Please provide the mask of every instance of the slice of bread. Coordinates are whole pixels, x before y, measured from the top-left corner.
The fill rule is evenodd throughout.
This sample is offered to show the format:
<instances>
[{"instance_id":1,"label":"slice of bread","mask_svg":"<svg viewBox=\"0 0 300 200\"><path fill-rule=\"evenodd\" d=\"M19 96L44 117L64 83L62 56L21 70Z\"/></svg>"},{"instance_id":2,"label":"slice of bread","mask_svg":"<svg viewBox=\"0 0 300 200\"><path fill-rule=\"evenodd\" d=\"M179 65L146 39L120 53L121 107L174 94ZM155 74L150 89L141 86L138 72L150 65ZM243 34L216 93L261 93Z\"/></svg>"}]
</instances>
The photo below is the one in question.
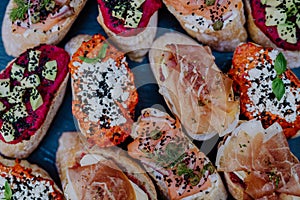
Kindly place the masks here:
<instances>
[{"instance_id":1,"label":"slice of bread","mask_svg":"<svg viewBox=\"0 0 300 200\"><path fill-rule=\"evenodd\" d=\"M270 47L275 48L282 52L285 56L287 60L287 62L290 68L295 68L300 67L300 50L293 51L289 50L286 50L279 47L270 40L256 25L253 18L251 9L250 0L245 0L245 6L247 17L247 27L249 35L254 42L261 45L265 47Z\"/></svg>"},{"instance_id":2,"label":"slice of bread","mask_svg":"<svg viewBox=\"0 0 300 200\"><path fill-rule=\"evenodd\" d=\"M108 29L103 20L103 19L100 7L99 10L99 14L97 18L98 21L101 26L109 37L108 40L113 42L116 46L126 54L127 54L130 59L137 62L141 62L146 54L148 53L149 49L151 46L156 34L157 29L158 11L155 12L151 17L148 23L147 27L143 28L143 30L139 33L133 36L127 36L129 37L121 36L121 34L116 34L109 29Z\"/></svg>"},{"instance_id":3,"label":"slice of bread","mask_svg":"<svg viewBox=\"0 0 300 200\"><path fill-rule=\"evenodd\" d=\"M213 49L219 51L233 51L238 44L246 41L247 37L247 33L245 27L244 28L245 20L243 3L241 0L231 1L227 0L221 1L213 1L215 5L205 6L204 1L200 1L190 2L191 1L182 2L183 6L179 6L181 2L179 3L175 1L167 0L162 0L170 12L174 15L181 25L184 30L190 35L195 38L202 43L209 46ZM212 24L219 20L219 18L222 18L222 28L219 30L215 30Z\"/></svg>"},{"instance_id":4,"label":"slice of bread","mask_svg":"<svg viewBox=\"0 0 300 200\"><path fill-rule=\"evenodd\" d=\"M0 152L4 155L10 157L19 158L23 158L27 157L36 149L43 138L46 134L49 127L50 127L51 123L57 112L63 100L69 76L67 65L69 61L69 57L68 53L58 47L45 45L33 49L38 50L45 47L50 53L55 60L64 59L66 60L60 62L65 64L65 66L60 65L59 67L64 70L58 70L61 71L61 75L56 75L62 77L61 83L57 89L57 91L52 94L45 95L46 98L52 98L50 101L49 108L47 113L43 113L40 111L37 112L44 116L44 120L36 131L30 137L26 139L22 139L19 143L11 143L0 140ZM10 64L8 64L6 69L12 66L15 61L19 58L13 60ZM50 49L54 47L58 51L56 52ZM20 56L28 55L26 52ZM37 123L35 121L30 123ZM40 119L43 116L39 116ZM38 87L43 87L42 85ZM35 125L30 125L33 126Z\"/></svg>"},{"instance_id":5,"label":"slice of bread","mask_svg":"<svg viewBox=\"0 0 300 200\"><path fill-rule=\"evenodd\" d=\"M44 27L43 23L35 28L27 28L17 27L12 21L9 16L12 10L16 5L13 0L10 0L7 6L4 17L2 27L2 39L5 49L6 53L11 56L17 57L18 56L27 49L37 46L41 44L58 44L65 36L69 30L86 3L88 0L76 0L70 1L69 7L70 5L72 12L70 16L61 19L51 27ZM50 29L45 32L42 28Z\"/></svg>"},{"instance_id":6,"label":"slice of bread","mask_svg":"<svg viewBox=\"0 0 300 200\"><path fill-rule=\"evenodd\" d=\"M232 83L230 79L222 73L214 62L214 58L209 47L200 45L195 41L185 35L177 33L166 33L155 40L149 53L149 59L151 68L159 86L159 91L163 96L170 109L180 120L184 127L187 131L188 135L197 140L205 140L210 138L217 134L223 135L232 131L237 124L239 115L239 101L234 99L233 91L231 87ZM169 52L174 56L175 64L166 57ZM209 97L205 96L206 94L200 93L207 87ZM168 48L167 45L175 45L176 50ZM186 52L181 53L177 45L182 47ZM161 63L164 62L174 66L168 67ZM186 71L188 65L194 70ZM196 82L198 87L194 87ZM205 98L212 99L206 101ZM182 63L185 59L185 64Z\"/></svg>"}]
</instances>

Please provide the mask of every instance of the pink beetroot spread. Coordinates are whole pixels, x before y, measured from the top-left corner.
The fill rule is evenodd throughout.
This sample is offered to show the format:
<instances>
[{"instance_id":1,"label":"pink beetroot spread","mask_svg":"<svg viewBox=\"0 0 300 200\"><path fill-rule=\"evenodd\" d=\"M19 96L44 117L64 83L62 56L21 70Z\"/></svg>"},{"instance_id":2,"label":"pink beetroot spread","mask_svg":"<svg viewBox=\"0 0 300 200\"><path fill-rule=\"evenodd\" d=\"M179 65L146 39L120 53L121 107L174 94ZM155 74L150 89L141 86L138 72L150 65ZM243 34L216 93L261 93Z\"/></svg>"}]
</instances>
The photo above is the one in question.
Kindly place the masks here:
<instances>
[{"instance_id":1,"label":"pink beetroot spread","mask_svg":"<svg viewBox=\"0 0 300 200\"><path fill-rule=\"evenodd\" d=\"M257 27L273 42L276 46L286 50L296 51L300 50L300 39L299 41L300 35L300 30L297 26L296 33L298 40L296 44L292 44L285 41L280 38L278 33L277 30L277 26L266 26L265 21L266 23L266 15L265 8L266 6L261 4L261 0L252 0L251 3L252 12L252 16Z\"/></svg>"},{"instance_id":2,"label":"pink beetroot spread","mask_svg":"<svg viewBox=\"0 0 300 200\"><path fill-rule=\"evenodd\" d=\"M23 101L26 107L26 111L28 112L28 116L19 120L13 124L16 130L16 139L8 144L15 144L20 142L23 140L27 140L31 138L29 137L35 134L35 133L45 121L49 108L56 93L67 75L68 71L69 55L65 50L55 46L51 45L43 45L32 49L42 51L39 61L39 66L35 72L28 72L27 68L28 64L28 54L29 50L22 54L16 59L15 63L26 68L24 73L24 77L25 77L31 74L36 74L39 76L41 83L37 88L43 99L43 104L34 111L32 110L31 105L29 99L30 97L29 92L25 92L23 97ZM56 60L57 64L57 72L56 79L52 81L46 79L41 75L43 67L47 61L51 61L52 60ZM0 79L5 79L10 77L10 73L13 63L0 74ZM8 103L7 98L0 98L0 100L6 107L3 114L13 106ZM11 84L12 86L19 85L19 81L10 79ZM0 117L0 128L2 125L3 121ZM0 133L0 139L4 141L3 137Z\"/></svg>"},{"instance_id":3,"label":"pink beetroot spread","mask_svg":"<svg viewBox=\"0 0 300 200\"><path fill-rule=\"evenodd\" d=\"M121 20L112 16L112 5L114 1L106 2L103 0L97 0L101 11L104 22L104 23L107 27L107 28L116 34L121 34L122 32L122 36L132 36L137 34L143 30L141 29L147 27L148 24L151 17L162 5L161 1L159 0L145 0L145 2L141 5L142 17L139 23L137 28L128 28L124 27L124 21Z\"/></svg>"}]
</instances>

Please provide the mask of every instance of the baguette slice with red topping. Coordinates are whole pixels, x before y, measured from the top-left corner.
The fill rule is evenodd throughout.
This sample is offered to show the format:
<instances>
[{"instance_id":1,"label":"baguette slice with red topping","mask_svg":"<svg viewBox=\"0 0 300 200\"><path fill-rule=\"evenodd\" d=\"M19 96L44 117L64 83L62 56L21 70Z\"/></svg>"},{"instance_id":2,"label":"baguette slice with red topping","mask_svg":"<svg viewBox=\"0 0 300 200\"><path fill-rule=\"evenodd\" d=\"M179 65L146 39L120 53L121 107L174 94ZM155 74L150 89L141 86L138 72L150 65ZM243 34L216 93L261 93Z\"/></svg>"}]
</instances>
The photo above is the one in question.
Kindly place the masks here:
<instances>
[{"instance_id":1,"label":"baguette slice with red topping","mask_svg":"<svg viewBox=\"0 0 300 200\"><path fill-rule=\"evenodd\" d=\"M71 200L80 199L125 199L132 200L157 199L155 188L150 178L139 164L129 157L125 151L117 147L105 148L100 149L96 148L89 149L81 141L77 132L65 132L61 137L59 141L59 147L57 153L57 165L62 183L63 190L66 198Z\"/></svg>"},{"instance_id":2,"label":"baguette slice with red topping","mask_svg":"<svg viewBox=\"0 0 300 200\"><path fill-rule=\"evenodd\" d=\"M202 43L209 46L213 49L219 51L233 51L238 44L247 40L247 33L244 26L245 22L243 0L195 0L197 1L185 0L176 1L170 0L162 0L168 9L176 18L187 33Z\"/></svg>"},{"instance_id":3,"label":"baguette slice with red topping","mask_svg":"<svg viewBox=\"0 0 300 200\"><path fill-rule=\"evenodd\" d=\"M149 58L152 70L160 88L159 91L163 96L171 111L178 117L190 136L195 139L200 140L204 140L216 134L223 135L233 130L237 123L239 115L239 101L234 98L232 87L232 80L220 71L214 62L214 58L209 47L200 45L189 37L176 33L168 33L155 40L149 54Z\"/></svg>"},{"instance_id":4,"label":"baguette slice with red topping","mask_svg":"<svg viewBox=\"0 0 300 200\"><path fill-rule=\"evenodd\" d=\"M2 40L7 54L16 57L20 55L24 51L29 48L31 48L41 44L57 44L62 40L69 30L87 1L88 0L15 0L10 0L7 6L2 26Z\"/></svg>"},{"instance_id":5,"label":"baguette slice with red topping","mask_svg":"<svg viewBox=\"0 0 300 200\"><path fill-rule=\"evenodd\" d=\"M257 118L262 121L263 126L265 129L277 121L282 127L286 137L291 137L300 132L300 82L296 75L288 68L289 66L285 57L277 49L267 48L251 43L246 43L238 46L235 51L233 56L232 67L228 73L233 80L235 85L234 89L240 96L241 115L249 119Z\"/></svg>"},{"instance_id":6,"label":"baguette slice with red topping","mask_svg":"<svg viewBox=\"0 0 300 200\"><path fill-rule=\"evenodd\" d=\"M11 62L7 66L0 74L0 153L9 157L22 158L27 157L39 144L45 135L62 101L64 96L69 75L68 70L68 64L70 59L68 54L64 49L51 45L43 45L29 49Z\"/></svg>"},{"instance_id":7,"label":"baguette slice with red topping","mask_svg":"<svg viewBox=\"0 0 300 200\"><path fill-rule=\"evenodd\" d=\"M225 188L219 175L210 161L183 133L179 121L172 118L166 113L156 109L149 108L143 110L141 115L135 125L132 134L134 141L128 145L128 151L130 156L141 161L149 173L155 180L165 198L174 200L181 199L207 199L211 200L218 199L226 199L227 195Z\"/></svg>"},{"instance_id":8,"label":"baguette slice with red topping","mask_svg":"<svg viewBox=\"0 0 300 200\"><path fill-rule=\"evenodd\" d=\"M261 45L265 47L270 47L275 48L282 52L285 56L287 60L289 67L292 68L300 67L300 5L292 1L266 0L268 1L256 0L246 0L245 3L247 18L247 25L249 34L252 40L256 43Z\"/></svg>"},{"instance_id":9,"label":"baguette slice with red topping","mask_svg":"<svg viewBox=\"0 0 300 200\"><path fill-rule=\"evenodd\" d=\"M141 62L151 46L155 36L157 28L158 9L161 7L161 0L131 0L125 1L119 0L115 1L105 0L98 0L99 8L99 15L97 18L98 22L108 35L110 40L120 49L124 52L127 53L130 59L139 62Z\"/></svg>"},{"instance_id":10,"label":"baguette slice with red topping","mask_svg":"<svg viewBox=\"0 0 300 200\"><path fill-rule=\"evenodd\" d=\"M266 129L263 128L261 122L255 119L252 120L243 122L234 130L232 134L227 137L220 143L216 160L217 170L224 172L226 181L230 192L235 199L293 199L300 199L300 164L298 160L291 152L281 126L277 123L275 123Z\"/></svg>"},{"instance_id":11,"label":"baguette slice with red topping","mask_svg":"<svg viewBox=\"0 0 300 200\"><path fill-rule=\"evenodd\" d=\"M38 166L30 163L24 160L21 161L17 160L16 161L7 159L0 157L0 199L28 199L59 200L63 200L64 198L62 193L48 174L48 173Z\"/></svg>"},{"instance_id":12,"label":"baguette slice with red topping","mask_svg":"<svg viewBox=\"0 0 300 200\"><path fill-rule=\"evenodd\" d=\"M73 93L72 112L77 120L80 131L92 146L96 145L103 147L117 145L123 142L130 134L133 121L133 113L138 100L137 92L134 83L134 77L129 68L123 53L107 42L103 36L98 34L93 36L91 39L85 42L78 38L78 42L82 44L77 51L73 54L69 67L72 75L72 89ZM73 39L72 41L74 48L78 48ZM72 45L67 45L71 47Z\"/></svg>"}]
</instances>

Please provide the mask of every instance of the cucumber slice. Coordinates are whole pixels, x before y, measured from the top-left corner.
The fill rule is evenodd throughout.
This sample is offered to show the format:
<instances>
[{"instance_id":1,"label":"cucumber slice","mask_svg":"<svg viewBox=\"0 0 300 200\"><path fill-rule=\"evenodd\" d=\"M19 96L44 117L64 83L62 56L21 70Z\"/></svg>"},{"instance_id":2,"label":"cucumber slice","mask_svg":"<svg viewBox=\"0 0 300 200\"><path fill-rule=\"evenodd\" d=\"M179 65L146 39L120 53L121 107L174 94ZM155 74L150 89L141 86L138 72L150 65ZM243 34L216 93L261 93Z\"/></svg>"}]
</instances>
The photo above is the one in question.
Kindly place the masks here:
<instances>
[{"instance_id":1,"label":"cucumber slice","mask_svg":"<svg viewBox=\"0 0 300 200\"><path fill-rule=\"evenodd\" d=\"M4 111L6 108L6 107L1 101L0 103L0 111Z\"/></svg>"},{"instance_id":2,"label":"cucumber slice","mask_svg":"<svg viewBox=\"0 0 300 200\"><path fill-rule=\"evenodd\" d=\"M28 116L28 112L26 111L26 107L23 103L19 103L17 104L11 108L5 113L3 115L3 119L8 122L13 123L17 122L20 119Z\"/></svg>"},{"instance_id":3,"label":"cucumber slice","mask_svg":"<svg viewBox=\"0 0 300 200\"><path fill-rule=\"evenodd\" d=\"M24 92L25 94L25 89L23 87L19 86L15 86L13 89L13 90L10 94L9 99L8 97L8 102L12 104L17 103L22 103Z\"/></svg>"},{"instance_id":4,"label":"cucumber slice","mask_svg":"<svg viewBox=\"0 0 300 200\"><path fill-rule=\"evenodd\" d=\"M296 25L293 23L288 23L284 24L280 24L277 26L277 30L280 37L281 38L284 40L285 40L290 43L295 44L297 43L296 30Z\"/></svg>"},{"instance_id":5,"label":"cucumber slice","mask_svg":"<svg viewBox=\"0 0 300 200\"><path fill-rule=\"evenodd\" d=\"M39 76L35 74L33 74L29 75L29 76L22 79L21 82L21 86L25 88L29 88L38 87L40 84L40 80Z\"/></svg>"},{"instance_id":6,"label":"cucumber slice","mask_svg":"<svg viewBox=\"0 0 300 200\"><path fill-rule=\"evenodd\" d=\"M0 132L3 137L5 141L6 142L10 142L14 140L15 138L15 130L12 124L8 122L4 121L0 130Z\"/></svg>"},{"instance_id":7,"label":"cucumber slice","mask_svg":"<svg viewBox=\"0 0 300 200\"><path fill-rule=\"evenodd\" d=\"M56 79L57 73L57 64L56 60L52 60L54 61L50 61L46 63L42 72L42 76L46 79L53 81Z\"/></svg>"},{"instance_id":8,"label":"cucumber slice","mask_svg":"<svg viewBox=\"0 0 300 200\"><path fill-rule=\"evenodd\" d=\"M0 79L0 97L6 97L10 96L10 83L9 79Z\"/></svg>"},{"instance_id":9,"label":"cucumber slice","mask_svg":"<svg viewBox=\"0 0 300 200\"><path fill-rule=\"evenodd\" d=\"M133 10L128 10L127 12L127 16L125 22L124 27L130 28L134 28L138 27L138 25L142 17L142 13L143 14L141 11L137 10L131 11Z\"/></svg>"},{"instance_id":10,"label":"cucumber slice","mask_svg":"<svg viewBox=\"0 0 300 200\"><path fill-rule=\"evenodd\" d=\"M24 75L25 68L16 64L17 63L13 63L12 68L10 74L10 75L12 79L17 79L15 80L21 81Z\"/></svg>"},{"instance_id":11,"label":"cucumber slice","mask_svg":"<svg viewBox=\"0 0 300 200\"><path fill-rule=\"evenodd\" d=\"M43 104L43 100L42 97L39 92L36 88L32 88L30 95L30 103L33 111L34 111L38 108Z\"/></svg>"},{"instance_id":12,"label":"cucumber slice","mask_svg":"<svg viewBox=\"0 0 300 200\"><path fill-rule=\"evenodd\" d=\"M28 71L31 72L35 71L39 64L39 58L41 53L42 52L37 50L33 50L29 52L29 56Z\"/></svg>"}]
</instances>

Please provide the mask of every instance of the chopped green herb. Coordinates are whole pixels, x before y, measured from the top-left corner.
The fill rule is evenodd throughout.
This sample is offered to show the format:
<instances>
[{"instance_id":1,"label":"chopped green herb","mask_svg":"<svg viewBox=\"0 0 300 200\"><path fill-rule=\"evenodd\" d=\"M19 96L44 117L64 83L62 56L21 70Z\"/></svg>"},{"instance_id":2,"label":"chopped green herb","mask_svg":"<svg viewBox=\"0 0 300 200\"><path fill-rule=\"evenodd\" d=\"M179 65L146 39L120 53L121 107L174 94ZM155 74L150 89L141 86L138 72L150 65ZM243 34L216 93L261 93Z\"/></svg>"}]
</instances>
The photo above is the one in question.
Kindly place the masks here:
<instances>
[{"instance_id":1,"label":"chopped green herb","mask_svg":"<svg viewBox=\"0 0 300 200\"><path fill-rule=\"evenodd\" d=\"M205 3L207 6L211 6L215 4L215 0L205 0Z\"/></svg>"},{"instance_id":2,"label":"chopped green herb","mask_svg":"<svg viewBox=\"0 0 300 200\"><path fill-rule=\"evenodd\" d=\"M4 187L5 191L4 192L4 196L3 200L11 200L12 198L12 191L10 186L8 182L9 181L6 181Z\"/></svg>"},{"instance_id":3,"label":"chopped green herb","mask_svg":"<svg viewBox=\"0 0 300 200\"><path fill-rule=\"evenodd\" d=\"M189 177L188 181L189 179L189 183L193 186L196 186L200 181L200 177L196 174L194 173Z\"/></svg>"},{"instance_id":4,"label":"chopped green herb","mask_svg":"<svg viewBox=\"0 0 300 200\"><path fill-rule=\"evenodd\" d=\"M150 132L150 135L151 139L156 140L160 139L162 135L162 132L158 130L154 130Z\"/></svg>"},{"instance_id":5,"label":"chopped green herb","mask_svg":"<svg viewBox=\"0 0 300 200\"><path fill-rule=\"evenodd\" d=\"M109 44L103 44L99 52L98 53L97 57L93 58L83 57L85 56L79 56L79 59L83 61L83 62L90 63L94 63L98 61L100 59L101 59L105 58L108 45Z\"/></svg>"},{"instance_id":6,"label":"chopped green herb","mask_svg":"<svg viewBox=\"0 0 300 200\"><path fill-rule=\"evenodd\" d=\"M222 20L218 20L214 22L213 25L212 24L214 30L217 31L222 29L223 27L223 21Z\"/></svg>"},{"instance_id":7,"label":"chopped green herb","mask_svg":"<svg viewBox=\"0 0 300 200\"><path fill-rule=\"evenodd\" d=\"M189 176L193 174L193 170L187 167L188 166L184 163L180 163L177 165L177 169L176 171L177 175L182 176L182 175L186 175Z\"/></svg>"},{"instance_id":8,"label":"chopped green herb","mask_svg":"<svg viewBox=\"0 0 300 200\"><path fill-rule=\"evenodd\" d=\"M19 19L19 20L23 20L25 19L25 15L30 7L30 4L23 0L14 0L14 2L16 5L16 7L12 8L12 9L9 16L10 16L10 18L13 22Z\"/></svg>"}]
</instances>

